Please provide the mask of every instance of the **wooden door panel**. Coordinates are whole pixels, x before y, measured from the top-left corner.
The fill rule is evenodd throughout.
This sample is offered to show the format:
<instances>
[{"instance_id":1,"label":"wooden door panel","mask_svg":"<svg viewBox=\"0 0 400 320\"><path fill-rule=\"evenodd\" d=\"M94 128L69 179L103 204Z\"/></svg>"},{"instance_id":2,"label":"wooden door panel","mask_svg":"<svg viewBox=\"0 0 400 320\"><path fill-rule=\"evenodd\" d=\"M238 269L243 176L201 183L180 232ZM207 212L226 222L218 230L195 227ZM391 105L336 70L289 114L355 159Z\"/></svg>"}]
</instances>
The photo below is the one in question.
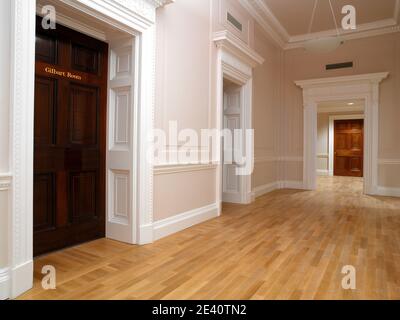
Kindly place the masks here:
<instances>
[{"instance_id":1,"label":"wooden door panel","mask_svg":"<svg viewBox=\"0 0 400 320\"><path fill-rule=\"evenodd\" d=\"M335 151L334 162L334 174L341 176L350 176L363 177L363 146L364 142L363 135L363 120L337 120L334 124L334 147Z\"/></svg>"},{"instance_id":2,"label":"wooden door panel","mask_svg":"<svg viewBox=\"0 0 400 320\"><path fill-rule=\"evenodd\" d=\"M48 35L41 34L37 34L36 37L36 59L37 61L41 61L52 64L56 64L57 62L57 43L56 39Z\"/></svg>"},{"instance_id":3,"label":"wooden door panel","mask_svg":"<svg viewBox=\"0 0 400 320\"><path fill-rule=\"evenodd\" d=\"M55 186L55 177L53 173L49 173L45 174L36 174L34 177L34 199L35 197L34 206L34 218L33 223L35 232L40 231L47 230L55 228L55 220L56 222L55 213L55 192L54 194Z\"/></svg>"},{"instance_id":4,"label":"wooden door panel","mask_svg":"<svg viewBox=\"0 0 400 320\"><path fill-rule=\"evenodd\" d=\"M97 172L80 172L76 173L70 173L71 188L70 192L71 196L71 201L72 211L71 211L73 223L77 223L85 220L89 220L98 217L97 209Z\"/></svg>"},{"instance_id":5,"label":"wooden door panel","mask_svg":"<svg viewBox=\"0 0 400 320\"><path fill-rule=\"evenodd\" d=\"M360 152L363 148L363 139L361 131L360 133L352 133L351 136L351 150L358 152Z\"/></svg>"},{"instance_id":6,"label":"wooden door panel","mask_svg":"<svg viewBox=\"0 0 400 320\"><path fill-rule=\"evenodd\" d=\"M70 137L69 142L70 144L89 145L97 145L98 127L98 95L97 88L92 88L73 83L70 86L70 92L69 96L70 104L69 113L70 111L69 122Z\"/></svg>"},{"instance_id":7,"label":"wooden door panel","mask_svg":"<svg viewBox=\"0 0 400 320\"><path fill-rule=\"evenodd\" d=\"M104 236L105 232L105 169L107 86L107 67L108 45L59 25L56 30L43 30L38 19L37 27L36 52L35 123L34 178L34 255L40 254Z\"/></svg>"},{"instance_id":8,"label":"wooden door panel","mask_svg":"<svg viewBox=\"0 0 400 320\"><path fill-rule=\"evenodd\" d=\"M55 144L55 128L54 123L56 108L55 101L56 103L57 91L56 92L57 85L57 81L53 79L50 79L42 77L36 77L35 82L36 89L35 90L35 101L37 101L36 106L37 110L36 111L34 123L34 139L36 145L48 145Z\"/></svg>"},{"instance_id":9,"label":"wooden door panel","mask_svg":"<svg viewBox=\"0 0 400 320\"><path fill-rule=\"evenodd\" d=\"M353 158L349 158L349 168L352 172L356 173L361 174L362 168L362 159L359 157L351 157Z\"/></svg>"},{"instance_id":10,"label":"wooden door panel","mask_svg":"<svg viewBox=\"0 0 400 320\"><path fill-rule=\"evenodd\" d=\"M71 64L72 69L84 72L95 73L93 74L98 74L99 70L99 55L98 51L73 43L72 46L72 66Z\"/></svg>"},{"instance_id":11,"label":"wooden door panel","mask_svg":"<svg viewBox=\"0 0 400 320\"><path fill-rule=\"evenodd\" d=\"M347 135L343 133L338 133L335 137L335 144L336 150L346 150L347 148Z\"/></svg>"}]
</instances>

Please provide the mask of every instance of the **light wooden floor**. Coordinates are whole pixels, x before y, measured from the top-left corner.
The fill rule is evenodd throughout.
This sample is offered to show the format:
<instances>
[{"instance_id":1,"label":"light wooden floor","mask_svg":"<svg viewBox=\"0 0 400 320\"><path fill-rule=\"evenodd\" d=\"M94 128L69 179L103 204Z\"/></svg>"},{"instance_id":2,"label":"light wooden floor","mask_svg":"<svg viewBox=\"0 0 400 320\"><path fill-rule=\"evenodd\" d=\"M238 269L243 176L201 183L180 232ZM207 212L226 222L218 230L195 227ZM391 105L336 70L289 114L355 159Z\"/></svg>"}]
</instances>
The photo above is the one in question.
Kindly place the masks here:
<instances>
[{"instance_id":1,"label":"light wooden floor","mask_svg":"<svg viewBox=\"0 0 400 320\"><path fill-rule=\"evenodd\" d=\"M143 247L131 246L104 239L35 259L35 287L21 298L30 299L362 299L400 299L400 199L362 196L362 179L321 177L318 191L312 192L289 190L276 191L258 199L254 204L248 206L226 205L223 216ZM57 270L57 289L53 291L43 291L40 286L42 265L54 265ZM344 265L353 265L357 271L357 291L346 291L341 288L341 270Z\"/></svg>"}]
</instances>

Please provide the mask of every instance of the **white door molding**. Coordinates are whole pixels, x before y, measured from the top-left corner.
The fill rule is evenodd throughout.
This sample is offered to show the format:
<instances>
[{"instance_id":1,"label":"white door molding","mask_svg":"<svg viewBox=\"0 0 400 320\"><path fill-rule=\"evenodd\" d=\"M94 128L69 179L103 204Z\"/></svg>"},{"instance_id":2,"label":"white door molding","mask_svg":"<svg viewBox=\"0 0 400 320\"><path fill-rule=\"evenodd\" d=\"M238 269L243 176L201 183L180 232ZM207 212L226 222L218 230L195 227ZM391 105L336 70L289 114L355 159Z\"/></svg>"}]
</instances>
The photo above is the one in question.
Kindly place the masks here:
<instances>
[{"instance_id":1,"label":"white door molding","mask_svg":"<svg viewBox=\"0 0 400 320\"><path fill-rule=\"evenodd\" d=\"M8 242L10 286L8 297L14 298L31 288L33 283L33 145L34 101L36 0L13 0L11 7L12 28L11 37L11 54L10 131L10 153L11 171L13 175L10 190L9 227L10 233ZM118 0L59 0L54 2L89 15L98 22L136 37L135 82L134 88L136 101L135 106L137 114L137 133L133 144L137 153L136 171L140 174L135 182L137 187L136 194L135 213L137 217L135 242L139 244L153 242L153 165L148 156L151 143L147 136L153 131L154 110L155 54L155 11L157 7L169 2L168 0L138 0L134 1Z\"/></svg>"},{"instance_id":2,"label":"white door molding","mask_svg":"<svg viewBox=\"0 0 400 320\"><path fill-rule=\"evenodd\" d=\"M333 176L334 174L334 121L337 120L345 120L360 119L364 119L364 115L363 114L359 114L357 115L339 115L329 116L329 135L328 133L329 141L328 145L329 147L328 162L329 166L328 168L329 176Z\"/></svg>"},{"instance_id":3,"label":"white door molding","mask_svg":"<svg viewBox=\"0 0 400 320\"><path fill-rule=\"evenodd\" d=\"M348 76L297 81L294 83L303 89L304 119L303 189L316 190L316 158L317 154L316 150L317 138L317 105L321 102L342 100L359 99L365 100L365 119L364 175L364 194L377 194L378 190L378 156L379 116L379 85L382 80L388 77L388 72L378 73Z\"/></svg>"},{"instance_id":4,"label":"white door molding","mask_svg":"<svg viewBox=\"0 0 400 320\"><path fill-rule=\"evenodd\" d=\"M217 57L217 69L216 120L216 128L220 133L224 127L223 122L223 101L224 99L223 86L224 79L228 79L241 87L241 95L243 107L243 114L242 125L244 130L253 128L252 119L252 69L256 66L263 63L264 59L246 44L228 31L214 33L213 40L218 50ZM218 207L218 214L221 214L221 209L223 186L223 180L222 175L223 169L221 144L217 143L215 154L219 157L213 161L218 163L216 177L216 196ZM240 176L240 183L241 197L240 202L244 204L252 202L254 198L251 187L251 173L249 176ZM248 161L254 166L254 151L250 155L246 155Z\"/></svg>"}]
</instances>

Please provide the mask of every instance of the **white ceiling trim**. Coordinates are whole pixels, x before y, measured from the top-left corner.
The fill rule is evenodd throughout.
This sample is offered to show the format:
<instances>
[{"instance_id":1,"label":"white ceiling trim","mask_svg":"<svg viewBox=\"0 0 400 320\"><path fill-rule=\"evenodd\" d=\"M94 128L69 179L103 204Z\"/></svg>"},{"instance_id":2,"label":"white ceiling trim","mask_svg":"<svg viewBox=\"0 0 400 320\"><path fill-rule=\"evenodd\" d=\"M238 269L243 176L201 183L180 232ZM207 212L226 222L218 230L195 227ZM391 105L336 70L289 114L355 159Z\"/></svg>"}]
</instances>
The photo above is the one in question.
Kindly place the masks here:
<instances>
[{"instance_id":1,"label":"white ceiling trim","mask_svg":"<svg viewBox=\"0 0 400 320\"><path fill-rule=\"evenodd\" d=\"M240 3L261 26L266 33L282 48L286 50L303 47L307 40L323 37L335 36L338 32L334 29L295 36L290 36L287 31L271 11L264 1L260 0L240 0ZM396 0L396 4L394 12L393 18L385 19L363 24L359 24L356 31L350 30L340 30L343 40L348 40L357 39L381 35L391 33L400 32L400 0Z\"/></svg>"},{"instance_id":2,"label":"white ceiling trim","mask_svg":"<svg viewBox=\"0 0 400 320\"><path fill-rule=\"evenodd\" d=\"M283 48L289 39L289 35L285 29L276 18L269 9L266 12L265 8L269 8L263 3L265 5L261 8L260 4L261 2L257 0L240 0L240 3L249 13L260 25L266 33L266 34L272 38L272 40L282 48ZM279 34L279 30L285 30Z\"/></svg>"}]
</instances>

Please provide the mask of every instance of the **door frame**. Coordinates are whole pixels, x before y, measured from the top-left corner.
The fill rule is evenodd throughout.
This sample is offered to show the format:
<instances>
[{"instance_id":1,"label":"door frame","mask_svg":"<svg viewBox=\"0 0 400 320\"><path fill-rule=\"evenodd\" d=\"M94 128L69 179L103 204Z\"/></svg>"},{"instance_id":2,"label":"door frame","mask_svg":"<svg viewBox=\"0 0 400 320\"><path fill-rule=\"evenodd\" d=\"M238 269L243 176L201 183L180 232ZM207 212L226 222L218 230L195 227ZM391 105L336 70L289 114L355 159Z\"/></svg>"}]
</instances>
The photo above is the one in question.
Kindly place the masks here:
<instances>
[{"instance_id":1,"label":"door frame","mask_svg":"<svg viewBox=\"0 0 400 320\"><path fill-rule=\"evenodd\" d=\"M352 115L337 115L329 116L329 135L328 133L329 141L329 157L328 155L329 163L329 176L334 176L334 121L337 120L360 120L365 118L363 114L356 114ZM364 144L364 151L365 149L365 140L363 136ZM364 152L363 157L364 159L365 153L365 152ZM363 162L364 164L364 160L363 158ZM365 171L365 169L362 170Z\"/></svg>"},{"instance_id":2,"label":"door frame","mask_svg":"<svg viewBox=\"0 0 400 320\"><path fill-rule=\"evenodd\" d=\"M10 105L10 176L11 184L9 189L8 250L8 268L6 297L15 298L33 286L33 145L34 102L36 0L12 0L11 11L12 30L11 34ZM135 182L136 190L135 218L137 219L135 228L137 244L144 244L153 242L153 163L151 155L152 141L148 134L153 131L155 84L155 12L156 8L169 2L168 0L152 1L142 0L140 7L134 2L123 2L112 0L58 0L58 3L87 14L99 23L106 24L112 28L126 32L136 39L136 53L135 68L137 72L134 90L137 98L136 108L139 124L133 143L136 147L138 175Z\"/></svg>"},{"instance_id":3,"label":"door frame","mask_svg":"<svg viewBox=\"0 0 400 320\"><path fill-rule=\"evenodd\" d=\"M249 129L253 129L252 118L253 80L253 68L264 63L264 59L242 41L230 32L226 30L214 33L213 40L217 48L216 77L216 128L218 132L222 132L224 125L223 121L224 91L224 79L230 80L241 87L241 101L243 109L243 119L241 120L244 130ZM216 200L218 207L218 215L220 215L222 210L223 174L223 151L221 147L221 143L217 143L215 153L217 158L213 160L217 163L216 176ZM240 183L240 204L246 204L250 203L255 200L252 191L252 174L245 176L241 176ZM254 166L254 151L249 155L246 154L247 160Z\"/></svg>"},{"instance_id":4,"label":"door frame","mask_svg":"<svg viewBox=\"0 0 400 320\"><path fill-rule=\"evenodd\" d=\"M303 172L303 189L310 190L316 190L317 184L317 168L316 164L317 156L317 108L319 103L340 100L349 100L362 99L365 101L364 122L364 193L370 195L374 195L378 194L378 160L379 126L379 107L380 103L379 96L380 83L389 76L389 72L376 73L347 76L295 81L296 85L303 89L304 127Z\"/></svg>"}]
</instances>

